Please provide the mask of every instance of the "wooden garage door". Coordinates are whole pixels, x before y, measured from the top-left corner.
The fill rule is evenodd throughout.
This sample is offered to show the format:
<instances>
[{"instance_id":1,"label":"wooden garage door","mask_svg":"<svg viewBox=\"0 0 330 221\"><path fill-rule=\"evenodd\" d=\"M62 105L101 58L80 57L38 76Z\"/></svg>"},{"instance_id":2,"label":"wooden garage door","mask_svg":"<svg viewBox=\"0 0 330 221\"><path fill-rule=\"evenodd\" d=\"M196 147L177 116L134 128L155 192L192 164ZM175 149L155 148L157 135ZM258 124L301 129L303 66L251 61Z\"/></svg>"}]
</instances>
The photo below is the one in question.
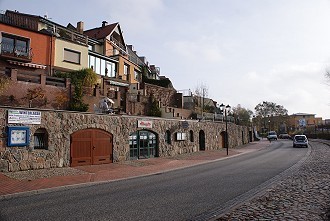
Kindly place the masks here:
<instances>
[{"instance_id":1,"label":"wooden garage door","mask_svg":"<svg viewBox=\"0 0 330 221\"><path fill-rule=\"evenodd\" d=\"M71 166L101 164L112 163L112 153L113 149L112 142L112 135L104 131L96 129L85 129L87 130L82 130L75 133L71 135Z\"/></svg>"}]
</instances>

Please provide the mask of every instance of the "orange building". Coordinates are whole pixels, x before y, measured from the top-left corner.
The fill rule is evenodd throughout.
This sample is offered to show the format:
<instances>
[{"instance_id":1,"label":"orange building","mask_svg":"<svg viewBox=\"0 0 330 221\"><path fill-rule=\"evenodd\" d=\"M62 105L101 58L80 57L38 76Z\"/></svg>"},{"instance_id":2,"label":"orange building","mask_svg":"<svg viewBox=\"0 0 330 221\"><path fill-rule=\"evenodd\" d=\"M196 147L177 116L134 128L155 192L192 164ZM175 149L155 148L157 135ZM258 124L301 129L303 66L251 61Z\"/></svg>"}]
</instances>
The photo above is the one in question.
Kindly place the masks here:
<instances>
[{"instance_id":1,"label":"orange building","mask_svg":"<svg viewBox=\"0 0 330 221\"><path fill-rule=\"evenodd\" d=\"M309 128L314 128L317 126L323 125L322 124L322 118L318 117L315 117L315 114L301 113L297 113L289 116L288 125L290 131L297 131L302 130L304 131Z\"/></svg>"},{"instance_id":2,"label":"orange building","mask_svg":"<svg viewBox=\"0 0 330 221\"><path fill-rule=\"evenodd\" d=\"M41 73L47 73L53 61L52 61L51 57L54 56L54 48L52 36L43 33L37 32L22 28L18 26L11 25L10 22L3 22L6 20L0 20L1 44L1 50L0 54L1 58L1 66L4 66L9 69L16 68L34 72L37 71Z\"/></svg>"}]
</instances>

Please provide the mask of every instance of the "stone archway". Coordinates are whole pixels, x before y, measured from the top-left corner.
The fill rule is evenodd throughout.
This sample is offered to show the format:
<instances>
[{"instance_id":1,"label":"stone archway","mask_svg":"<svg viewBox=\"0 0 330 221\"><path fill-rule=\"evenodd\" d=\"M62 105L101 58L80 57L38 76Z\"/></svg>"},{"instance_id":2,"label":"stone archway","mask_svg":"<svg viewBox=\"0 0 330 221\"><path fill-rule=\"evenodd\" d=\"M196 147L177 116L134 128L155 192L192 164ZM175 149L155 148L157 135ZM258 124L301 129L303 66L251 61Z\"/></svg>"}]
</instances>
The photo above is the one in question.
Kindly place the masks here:
<instances>
[{"instance_id":1,"label":"stone archway","mask_svg":"<svg viewBox=\"0 0 330 221\"><path fill-rule=\"evenodd\" d=\"M140 130L130 134L129 138L130 154L130 159L139 159L157 157L158 155L157 134L151 131L147 130Z\"/></svg>"}]
</instances>

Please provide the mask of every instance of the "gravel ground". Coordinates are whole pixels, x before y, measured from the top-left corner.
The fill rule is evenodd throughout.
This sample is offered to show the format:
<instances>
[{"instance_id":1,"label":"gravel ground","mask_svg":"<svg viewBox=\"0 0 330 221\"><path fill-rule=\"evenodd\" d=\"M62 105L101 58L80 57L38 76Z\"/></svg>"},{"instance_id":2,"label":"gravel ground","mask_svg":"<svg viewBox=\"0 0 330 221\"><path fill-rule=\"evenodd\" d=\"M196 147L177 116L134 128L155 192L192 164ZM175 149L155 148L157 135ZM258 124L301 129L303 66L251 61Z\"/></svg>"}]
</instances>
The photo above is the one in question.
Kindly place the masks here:
<instances>
[{"instance_id":1,"label":"gravel ground","mask_svg":"<svg viewBox=\"0 0 330 221\"><path fill-rule=\"evenodd\" d=\"M311 153L301 165L280 178L280 180L253 198L239 205L235 208L217 218L218 221L229 220L304 220L330 220L330 142L324 143L315 142L311 142Z\"/></svg>"},{"instance_id":2,"label":"gravel ground","mask_svg":"<svg viewBox=\"0 0 330 221\"><path fill-rule=\"evenodd\" d=\"M33 180L43 178L47 178L55 176L65 176L72 175L85 174L88 172L72 168L67 167L63 168L51 168L47 169L33 170L22 171L3 173L3 174L11 178L19 180Z\"/></svg>"}]
</instances>

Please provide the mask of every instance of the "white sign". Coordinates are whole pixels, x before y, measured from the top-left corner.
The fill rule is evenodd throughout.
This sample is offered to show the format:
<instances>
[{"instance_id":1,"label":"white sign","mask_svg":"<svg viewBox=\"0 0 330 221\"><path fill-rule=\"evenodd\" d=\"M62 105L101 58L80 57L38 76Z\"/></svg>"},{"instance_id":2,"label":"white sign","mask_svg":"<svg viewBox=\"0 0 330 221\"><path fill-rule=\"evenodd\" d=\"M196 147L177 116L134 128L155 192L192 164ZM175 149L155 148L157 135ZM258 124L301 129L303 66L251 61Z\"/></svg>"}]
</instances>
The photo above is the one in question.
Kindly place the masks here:
<instances>
[{"instance_id":1,"label":"white sign","mask_svg":"<svg viewBox=\"0 0 330 221\"><path fill-rule=\"evenodd\" d=\"M18 110L17 110L8 110L8 124L14 124L18 123L23 124L41 124L41 112L39 111Z\"/></svg>"},{"instance_id":2,"label":"white sign","mask_svg":"<svg viewBox=\"0 0 330 221\"><path fill-rule=\"evenodd\" d=\"M149 120L138 120L138 126L136 127L141 128L152 128L153 124L153 122Z\"/></svg>"},{"instance_id":3,"label":"white sign","mask_svg":"<svg viewBox=\"0 0 330 221\"><path fill-rule=\"evenodd\" d=\"M299 119L298 123L300 127L306 127L306 120L302 118L303 119Z\"/></svg>"}]
</instances>

